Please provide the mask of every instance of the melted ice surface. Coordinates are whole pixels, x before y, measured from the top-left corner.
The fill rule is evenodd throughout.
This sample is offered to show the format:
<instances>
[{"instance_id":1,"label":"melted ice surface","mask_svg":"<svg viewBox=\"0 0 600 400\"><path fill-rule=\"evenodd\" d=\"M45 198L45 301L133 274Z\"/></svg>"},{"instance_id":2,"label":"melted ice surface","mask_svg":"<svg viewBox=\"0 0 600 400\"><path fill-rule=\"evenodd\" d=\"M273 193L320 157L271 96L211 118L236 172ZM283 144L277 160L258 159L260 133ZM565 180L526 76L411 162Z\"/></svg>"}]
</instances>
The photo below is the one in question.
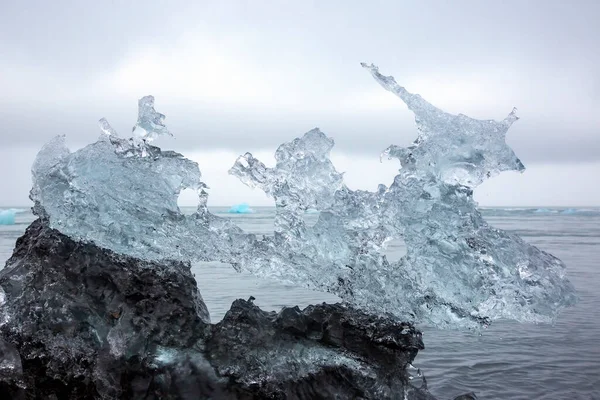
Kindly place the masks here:
<instances>
[{"instance_id":1,"label":"melted ice surface","mask_svg":"<svg viewBox=\"0 0 600 400\"><path fill-rule=\"evenodd\" d=\"M369 312L391 314L399 318L444 327L476 328L501 318L538 322L551 322L562 307L573 304L576 298L561 261L529 244L515 235L490 227L481 217L472 198L472 189L488 178L508 169L522 171L524 166L505 142L506 131L517 118L514 109L504 121L476 120L463 115L449 115L398 85L393 78L381 75L376 66L362 64L384 88L399 96L415 114L420 136L407 149L392 145L383 154L400 160L401 169L390 187L380 185L377 192L349 190L328 157L335 142L316 128L276 150L276 167L268 168L249 153L239 157L229 172L251 187L259 188L275 200L277 209L274 237L258 238L239 229L233 223L209 213L206 208L207 193L197 164L176 153L151 146L148 142L158 136L171 135L164 124L164 116L154 110L154 98L148 95L140 100L138 121L132 139L121 139L104 118L99 122L103 133L99 141L73 153L66 148L63 137L56 138L41 149L33 166L34 184L31 193L36 214L47 217L53 227L78 240L89 241L113 251L145 259L217 260L231 263L237 269L336 294ZM187 187L197 190L199 198L198 212L185 217L176 205L179 192ZM397 262L389 262L381 252L388 240L404 238L408 254ZM308 227L302 216L308 208L321 211L316 225Z\"/></svg>"}]
</instances>

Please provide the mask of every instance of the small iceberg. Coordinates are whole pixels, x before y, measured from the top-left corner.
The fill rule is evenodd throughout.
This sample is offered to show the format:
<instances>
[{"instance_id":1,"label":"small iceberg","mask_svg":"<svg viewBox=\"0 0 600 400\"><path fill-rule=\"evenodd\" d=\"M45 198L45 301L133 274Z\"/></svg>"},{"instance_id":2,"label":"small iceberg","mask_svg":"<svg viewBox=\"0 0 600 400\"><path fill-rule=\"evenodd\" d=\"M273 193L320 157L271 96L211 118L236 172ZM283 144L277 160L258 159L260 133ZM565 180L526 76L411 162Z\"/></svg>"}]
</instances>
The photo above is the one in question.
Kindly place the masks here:
<instances>
[{"instance_id":1,"label":"small iceberg","mask_svg":"<svg viewBox=\"0 0 600 400\"><path fill-rule=\"evenodd\" d=\"M14 225L15 223L15 218L16 214L24 211L25 210L17 209L8 209L4 210L0 210L0 225Z\"/></svg>"},{"instance_id":2,"label":"small iceberg","mask_svg":"<svg viewBox=\"0 0 600 400\"><path fill-rule=\"evenodd\" d=\"M576 214L580 211L579 210L571 208L567 209L566 209L562 211L561 210L561 214L569 215Z\"/></svg>"},{"instance_id":3,"label":"small iceberg","mask_svg":"<svg viewBox=\"0 0 600 400\"><path fill-rule=\"evenodd\" d=\"M587 216L595 216L600 215L600 210L594 209L584 209L571 208L561 211L561 214L566 215Z\"/></svg>"},{"instance_id":4,"label":"small iceberg","mask_svg":"<svg viewBox=\"0 0 600 400\"><path fill-rule=\"evenodd\" d=\"M550 209L546 208L539 208L534 211L534 213L541 214L557 213L557 211L555 210Z\"/></svg>"},{"instance_id":5,"label":"small iceberg","mask_svg":"<svg viewBox=\"0 0 600 400\"><path fill-rule=\"evenodd\" d=\"M245 203L240 203L242 204L235 205L230 208L228 212L229 213L241 214L245 214L254 213L254 210L250 208L249 204Z\"/></svg>"}]
</instances>

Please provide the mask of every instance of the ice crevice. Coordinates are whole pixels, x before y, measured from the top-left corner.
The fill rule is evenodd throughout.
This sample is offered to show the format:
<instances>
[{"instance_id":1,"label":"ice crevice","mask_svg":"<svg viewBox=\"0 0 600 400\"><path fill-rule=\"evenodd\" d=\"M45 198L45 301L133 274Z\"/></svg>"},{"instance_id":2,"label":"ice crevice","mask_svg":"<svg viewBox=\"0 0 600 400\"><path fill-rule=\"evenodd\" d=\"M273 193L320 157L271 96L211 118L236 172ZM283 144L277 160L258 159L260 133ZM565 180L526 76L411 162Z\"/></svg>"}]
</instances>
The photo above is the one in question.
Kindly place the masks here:
<instances>
[{"instance_id":1,"label":"ice crevice","mask_svg":"<svg viewBox=\"0 0 600 400\"><path fill-rule=\"evenodd\" d=\"M505 141L507 131L518 118L514 109L503 121L483 120L446 113L398 84L393 77L382 75L374 65L361 64L382 87L399 97L415 115L419 135L410 147L389 146L381 155L399 161L401 167L392 184L379 186L378 191L350 190L328 157L335 141L317 128L279 146L275 153L276 166L270 169L248 152L238 158L229 172L247 185L262 190L276 203L275 231L273 237L258 237L209 212L206 206L208 194L198 164L175 152L163 150L150 143L160 136L173 136L164 123L165 116L155 111L152 95L140 99L138 119L130 138L121 138L105 119L100 120L101 135L97 142L70 153L63 137L56 137L40 150L32 169L34 183L31 193L35 213L50 222L50 226L77 240L92 243L115 252L145 260L216 261L231 263L236 269L338 295L347 302L368 312L448 328L478 328L500 318L531 322L552 322L561 309L576 302L575 290L565 276L565 266L559 259L529 244L516 235L489 226L476 208L472 191L485 180L507 170L524 171L524 166ZM188 188L198 193L198 210L190 216L183 215L176 203L180 192ZM390 262L382 249L391 238L402 238L408 251L400 260ZM309 209L320 212L314 227L306 225L303 214Z\"/></svg>"}]
</instances>

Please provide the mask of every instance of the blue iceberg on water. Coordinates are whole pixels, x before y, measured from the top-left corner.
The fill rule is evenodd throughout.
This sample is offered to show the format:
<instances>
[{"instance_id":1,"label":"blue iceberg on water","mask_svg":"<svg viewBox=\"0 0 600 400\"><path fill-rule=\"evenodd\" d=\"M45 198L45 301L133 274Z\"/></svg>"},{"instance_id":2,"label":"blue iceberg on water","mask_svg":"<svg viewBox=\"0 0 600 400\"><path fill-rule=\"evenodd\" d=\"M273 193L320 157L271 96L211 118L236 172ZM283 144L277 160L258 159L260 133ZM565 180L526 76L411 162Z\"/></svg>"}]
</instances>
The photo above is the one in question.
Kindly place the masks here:
<instances>
[{"instance_id":1,"label":"blue iceberg on water","mask_svg":"<svg viewBox=\"0 0 600 400\"><path fill-rule=\"evenodd\" d=\"M240 203L242 204L234 205L230 208L228 212L230 213L243 214L254 213L254 210L250 208L249 204L245 203Z\"/></svg>"},{"instance_id":2,"label":"blue iceberg on water","mask_svg":"<svg viewBox=\"0 0 600 400\"><path fill-rule=\"evenodd\" d=\"M562 210L559 214L568 215L586 216L593 215L598 215L600 212L600 210L596 209L585 209L567 208L569 209Z\"/></svg>"},{"instance_id":3,"label":"blue iceberg on water","mask_svg":"<svg viewBox=\"0 0 600 400\"><path fill-rule=\"evenodd\" d=\"M558 211L546 208L535 209L534 213L539 214L544 214L555 213Z\"/></svg>"},{"instance_id":4,"label":"blue iceberg on water","mask_svg":"<svg viewBox=\"0 0 600 400\"><path fill-rule=\"evenodd\" d=\"M15 218L16 214L24 211L25 210L17 209L8 209L4 210L0 210L0 225L14 225L15 223Z\"/></svg>"},{"instance_id":5,"label":"blue iceberg on water","mask_svg":"<svg viewBox=\"0 0 600 400\"><path fill-rule=\"evenodd\" d=\"M13 225L15 222L15 212L11 210L3 210L1 211L0 212L0 225Z\"/></svg>"}]
</instances>

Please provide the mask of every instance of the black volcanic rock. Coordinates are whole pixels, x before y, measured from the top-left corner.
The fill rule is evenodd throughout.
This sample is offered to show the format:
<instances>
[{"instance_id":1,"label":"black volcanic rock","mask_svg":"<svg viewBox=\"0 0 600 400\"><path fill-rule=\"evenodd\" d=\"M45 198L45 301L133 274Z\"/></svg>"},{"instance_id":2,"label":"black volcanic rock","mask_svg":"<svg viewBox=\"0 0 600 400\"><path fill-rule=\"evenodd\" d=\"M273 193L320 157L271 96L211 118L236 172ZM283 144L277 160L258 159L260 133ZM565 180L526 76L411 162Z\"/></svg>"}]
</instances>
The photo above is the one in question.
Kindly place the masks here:
<instances>
[{"instance_id":1,"label":"black volcanic rock","mask_svg":"<svg viewBox=\"0 0 600 400\"><path fill-rule=\"evenodd\" d=\"M76 242L37 219L18 240L13 254L0 276L0 398L29 399L344 399L352 398L385 399L434 399L426 389L411 386L407 368L423 345L420 333L410 325L387 318L372 316L341 304L309 306L302 311L296 307L283 309L280 313L262 311L250 301L236 300L221 322L212 326L189 265L175 262L154 263L116 254L93 245Z\"/></svg>"},{"instance_id":2,"label":"black volcanic rock","mask_svg":"<svg viewBox=\"0 0 600 400\"><path fill-rule=\"evenodd\" d=\"M423 347L420 333L411 326L384 318L374 317L340 304L324 304L308 307L302 311L298 307L284 309L279 313L262 311L250 301L236 300L222 321L212 327L212 333L206 342L206 353L220 376L228 377L259 398L303 398L307 399L352 398L395 398L397 393L402 393L408 381L405 368Z\"/></svg>"},{"instance_id":3,"label":"black volcanic rock","mask_svg":"<svg viewBox=\"0 0 600 400\"><path fill-rule=\"evenodd\" d=\"M54 394L59 398L115 398L136 390L123 383L123 376L134 376L134 371L144 367L160 347L189 348L199 346L209 325L208 313L188 266L176 263L158 264L118 255L89 244L77 243L37 219L18 240L13 254L0 274L0 288L4 291L5 303L0 310L0 333L4 340L18 349L23 369L22 381L30 397L42 398ZM134 383L141 377L129 378Z\"/></svg>"}]
</instances>

